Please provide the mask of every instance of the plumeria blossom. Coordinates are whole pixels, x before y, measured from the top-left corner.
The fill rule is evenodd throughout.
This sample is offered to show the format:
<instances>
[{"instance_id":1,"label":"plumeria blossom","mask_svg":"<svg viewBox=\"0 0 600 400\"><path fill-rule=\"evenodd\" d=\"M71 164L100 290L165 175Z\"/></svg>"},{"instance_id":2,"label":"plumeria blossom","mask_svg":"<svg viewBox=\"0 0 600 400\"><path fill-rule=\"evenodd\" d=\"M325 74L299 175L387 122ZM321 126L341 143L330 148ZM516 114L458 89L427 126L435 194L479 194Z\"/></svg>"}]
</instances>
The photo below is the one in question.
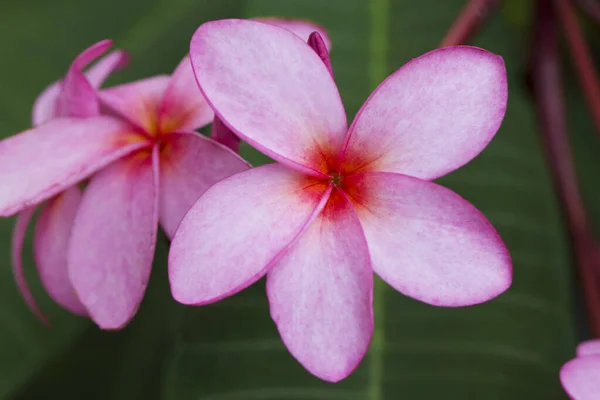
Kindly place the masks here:
<instances>
[{"instance_id":1,"label":"plumeria blossom","mask_svg":"<svg viewBox=\"0 0 600 400\"><path fill-rule=\"evenodd\" d=\"M577 348L577 357L569 361L561 368L560 377L563 386L565 390L573 400L595 400L600 399L600 340L592 340L581 343Z\"/></svg>"},{"instance_id":2,"label":"plumeria blossom","mask_svg":"<svg viewBox=\"0 0 600 400\"><path fill-rule=\"evenodd\" d=\"M168 236L172 235L181 218L194 201L213 183L248 168L248 164L228 148L193 131L213 120L213 112L204 100L195 82L188 57L185 57L171 76L158 76L99 91L72 94L81 108L104 106L111 115L82 118L59 118L0 142L0 215L7 216L50 198L79 182L92 176L80 199L71 199L57 207L64 211L77 209L71 225L66 254L68 276L79 300L91 318L103 329L117 329L126 324L135 313L143 296L150 273L159 222Z\"/></svg>"},{"instance_id":3,"label":"plumeria blossom","mask_svg":"<svg viewBox=\"0 0 600 400\"><path fill-rule=\"evenodd\" d=\"M113 42L109 40L103 40L83 51L72 63L64 79L54 83L44 90L35 101L32 114L32 126L38 126L52 119L62 117L84 117L97 116L99 112L99 104L95 99L94 92L112 72L125 66L128 60L127 54L120 50L115 51L97 62L83 74L81 70L109 49ZM81 193L77 186L73 186L50 199L43 206L34 232L34 255L38 272L43 285L52 299L66 309L78 315L86 315L86 311L77 298L67 276L66 255L68 238ZM32 206L19 213L13 230L12 251L13 269L18 288L29 306L39 319L47 323L47 318L39 309L29 289L24 277L22 262L22 250L25 233L36 208Z\"/></svg>"},{"instance_id":4,"label":"plumeria blossom","mask_svg":"<svg viewBox=\"0 0 600 400\"><path fill-rule=\"evenodd\" d=\"M185 216L173 238L169 258L169 276L173 297L183 304L197 305L211 303L238 292L267 274L267 291L272 317L288 350L310 372L326 381L337 381L349 375L366 353L373 330L373 271L401 293L432 305L458 307L485 302L506 290L512 282L512 266L508 251L494 228L476 208L453 192L430 181L466 164L488 144L501 124L506 109L507 88L505 67L501 57L475 47L456 47L437 50L410 61L381 84L369 98L349 129L340 96L327 66L310 46L285 30L251 21L225 20L203 24L192 37L190 55L199 86L221 121L240 137L278 162L230 176L205 192Z\"/></svg>"}]
</instances>

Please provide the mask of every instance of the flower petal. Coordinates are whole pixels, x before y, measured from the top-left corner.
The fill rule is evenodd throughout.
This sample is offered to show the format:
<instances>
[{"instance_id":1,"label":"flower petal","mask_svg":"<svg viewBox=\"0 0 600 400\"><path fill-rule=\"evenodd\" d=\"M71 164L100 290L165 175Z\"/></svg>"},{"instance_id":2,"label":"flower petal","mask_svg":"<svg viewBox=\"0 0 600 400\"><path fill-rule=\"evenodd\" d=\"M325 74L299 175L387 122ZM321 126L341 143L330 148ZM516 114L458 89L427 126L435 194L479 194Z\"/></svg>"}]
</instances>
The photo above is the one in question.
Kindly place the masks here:
<instances>
[{"instance_id":1,"label":"flower petal","mask_svg":"<svg viewBox=\"0 0 600 400\"><path fill-rule=\"evenodd\" d=\"M34 104L32 112L32 121L34 127L50 120L57 116L57 102L62 90L62 81L57 81L49 86L39 95ZM114 71L122 68L128 63L128 55L120 49L111 53L97 62L84 74L92 87L96 89L100 87L105 79Z\"/></svg>"},{"instance_id":2,"label":"flower petal","mask_svg":"<svg viewBox=\"0 0 600 400\"><path fill-rule=\"evenodd\" d=\"M94 65L89 68L84 74L93 88L98 89L103 83L106 78L112 73L125 67L129 61L129 56L125 51L117 50L110 53L106 56L97 61Z\"/></svg>"},{"instance_id":3,"label":"flower petal","mask_svg":"<svg viewBox=\"0 0 600 400\"><path fill-rule=\"evenodd\" d=\"M74 224L68 252L69 276L81 302L85 305L94 321L103 329L118 329L126 325L135 314L144 294L149 277L154 253L158 223L158 152L154 150L151 158L147 151L142 151L117 162L96 175L85 190Z\"/></svg>"},{"instance_id":4,"label":"flower petal","mask_svg":"<svg viewBox=\"0 0 600 400\"><path fill-rule=\"evenodd\" d=\"M13 274L19 291L22 296L31 310L41 322L47 325L49 324L48 320L44 313L39 308L32 293L31 292L27 283L24 273L22 261L22 249L25 236L29 223L35 211L35 206L24 210L18 214L13 231L13 234L11 246L11 254Z\"/></svg>"},{"instance_id":5,"label":"flower petal","mask_svg":"<svg viewBox=\"0 0 600 400\"><path fill-rule=\"evenodd\" d=\"M128 133L130 126L124 122L108 117L93 117L84 120L80 119L60 118L6 139L0 142L0 216L7 216L47 199L78 182L113 161L148 144L139 140L132 140Z\"/></svg>"},{"instance_id":6,"label":"flower petal","mask_svg":"<svg viewBox=\"0 0 600 400\"><path fill-rule=\"evenodd\" d=\"M52 84L42 91L35 101L32 110L32 126L38 126L56 117L57 109L57 99L61 92L61 81L57 81Z\"/></svg>"},{"instance_id":7,"label":"flower petal","mask_svg":"<svg viewBox=\"0 0 600 400\"><path fill-rule=\"evenodd\" d=\"M311 373L327 381L336 382L348 376L358 365L367 351L373 331L373 276L367 243L357 215L348 201L335 190L323 211L267 274L267 290L272 318L277 325L284 342L294 357Z\"/></svg>"},{"instance_id":8,"label":"flower petal","mask_svg":"<svg viewBox=\"0 0 600 400\"><path fill-rule=\"evenodd\" d=\"M209 124L214 117L214 113L204 98L196 82L189 57L187 55L180 63L172 75L170 82L164 93L160 107L159 115L161 132L165 133L183 130L194 130Z\"/></svg>"},{"instance_id":9,"label":"flower petal","mask_svg":"<svg viewBox=\"0 0 600 400\"><path fill-rule=\"evenodd\" d=\"M316 176L321 176L328 171L328 163L336 162L342 145L347 125L345 114L338 91L326 67L316 53L297 36L284 29L258 22L237 20L221 20L202 24L192 38L190 55L198 83L205 96L221 120L239 136L267 155L294 169Z\"/></svg>"},{"instance_id":10,"label":"flower petal","mask_svg":"<svg viewBox=\"0 0 600 400\"><path fill-rule=\"evenodd\" d=\"M576 358L568 362L561 368L560 377L562 384L568 394L575 400L597 400L600 393L600 355L589 356Z\"/></svg>"},{"instance_id":11,"label":"flower petal","mask_svg":"<svg viewBox=\"0 0 600 400\"><path fill-rule=\"evenodd\" d=\"M375 272L388 283L403 294L433 305L454 307L471 305L487 301L508 289L512 280L512 266L509 253L499 235L482 213L455 193L434 183L394 173L367 173L344 178L344 187L355 205L367 238Z\"/></svg>"},{"instance_id":12,"label":"flower petal","mask_svg":"<svg viewBox=\"0 0 600 400\"><path fill-rule=\"evenodd\" d=\"M73 186L57 196L49 200L43 209L36 224L34 238L34 254L39 275L42 282L47 292L54 301L72 313L83 316L88 315L85 307L81 304L69 279L67 265L67 248L74 220L81 198L81 191L77 186Z\"/></svg>"},{"instance_id":13,"label":"flower petal","mask_svg":"<svg viewBox=\"0 0 600 400\"><path fill-rule=\"evenodd\" d=\"M103 40L93 45L78 55L71 65L61 85L61 91L57 99L57 116L82 117L87 117L96 116L100 114L99 102L94 88L82 72L83 68L108 50L112 44L112 40Z\"/></svg>"},{"instance_id":14,"label":"flower petal","mask_svg":"<svg viewBox=\"0 0 600 400\"><path fill-rule=\"evenodd\" d=\"M232 132L217 116L215 116L212 124L211 131L211 138L229 148L238 154L240 146L240 141L239 137Z\"/></svg>"},{"instance_id":15,"label":"flower petal","mask_svg":"<svg viewBox=\"0 0 600 400\"><path fill-rule=\"evenodd\" d=\"M476 47L446 47L428 53L410 61L384 81L373 93L363 106L349 130L343 168L343 172L395 172L429 180L442 176L464 165L481 152L494 136L501 124L505 113L507 100L507 82L505 67L501 57Z\"/></svg>"},{"instance_id":16,"label":"flower petal","mask_svg":"<svg viewBox=\"0 0 600 400\"><path fill-rule=\"evenodd\" d=\"M577 346L577 357L592 355L600 355L600 340L596 339L594 340L588 340L581 343Z\"/></svg>"},{"instance_id":17,"label":"flower petal","mask_svg":"<svg viewBox=\"0 0 600 400\"><path fill-rule=\"evenodd\" d=\"M329 55L326 44L321 36L318 32L313 32L309 37L307 43L317 54L321 59L326 66L333 79L334 75Z\"/></svg>"},{"instance_id":18,"label":"flower petal","mask_svg":"<svg viewBox=\"0 0 600 400\"><path fill-rule=\"evenodd\" d=\"M146 131L150 134L158 133L158 112L163 95L168 86L170 81L170 77L166 75L161 75L101 90L98 94L100 101L115 112Z\"/></svg>"},{"instance_id":19,"label":"flower petal","mask_svg":"<svg viewBox=\"0 0 600 400\"><path fill-rule=\"evenodd\" d=\"M253 20L274 25L292 32L304 40L305 42L308 41L310 35L314 32L318 32L322 39L328 51L331 49L331 41L325 28L313 22L312 21L278 17L260 17L258 18L253 18Z\"/></svg>"},{"instance_id":20,"label":"flower petal","mask_svg":"<svg viewBox=\"0 0 600 400\"><path fill-rule=\"evenodd\" d=\"M207 189L216 183L234 174L250 168L249 164L231 150L214 141L194 132L188 133L175 133L165 136L161 157L160 180L161 184L160 193L160 218L161 224L168 237L172 238L177 227L189 209Z\"/></svg>"},{"instance_id":21,"label":"flower petal","mask_svg":"<svg viewBox=\"0 0 600 400\"><path fill-rule=\"evenodd\" d=\"M169 275L173 297L181 303L198 305L214 302L235 293L252 284L264 275L272 263L287 247L302 229L320 203L326 191L326 185L315 180L289 170L279 164L270 164L239 173L214 185L193 205L179 226L171 245L169 257Z\"/></svg>"}]
</instances>

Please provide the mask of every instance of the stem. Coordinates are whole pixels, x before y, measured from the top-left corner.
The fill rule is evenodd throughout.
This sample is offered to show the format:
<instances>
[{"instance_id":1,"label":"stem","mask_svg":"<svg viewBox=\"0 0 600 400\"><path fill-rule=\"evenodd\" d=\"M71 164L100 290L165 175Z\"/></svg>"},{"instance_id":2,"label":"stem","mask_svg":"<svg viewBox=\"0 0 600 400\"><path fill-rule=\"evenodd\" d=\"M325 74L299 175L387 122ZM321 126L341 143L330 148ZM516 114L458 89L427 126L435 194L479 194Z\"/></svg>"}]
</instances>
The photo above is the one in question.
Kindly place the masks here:
<instances>
[{"instance_id":1,"label":"stem","mask_svg":"<svg viewBox=\"0 0 600 400\"><path fill-rule=\"evenodd\" d=\"M221 121L219 117L215 115L213 121L211 129L211 138L216 141L224 145L232 150L237 153L239 153L240 145L240 138L236 135Z\"/></svg>"},{"instance_id":2,"label":"stem","mask_svg":"<svg viewBox=\"0 0 600 400\"><path fill-rule=\"evenodd\" d=\"M597 131L600 135L600 88L594 65L581 28L578 23L577 17L573 6L570 0L555 0L556 10L563 28L575 66L577 70L581 88L584 94L588 106L592 115L593 121ZM600 7L597 3L596 8Z\"/></svg>"},{"instance_id":3,"label":"stem","mask_svg":"<svg viewBox=\"0 0 600 400\"><path fill-rule=\"evenodd\" d=\"M457 18L453 23L440 45L440 47L453 46L459 45L465 43L478 29L492 13L493 10L500 4L501 0L469 0Z\"/></svg>"},{"instance_id":4,"label":"stem","mask_svg":"<svg viewBox=\"0 0 600 400\"><path fill-rule=\"evenodd\" d=\"M561 83L556 30L556 11L551 0L538 0L534 27L529 78L540 125L540 133L554 181L555 188L558 193L572 244L576 265L583 289L588 315L588 320L594 337L600 337L600 287L597 272L600 267L600 260L596 245L589 228L589 221L579 189L568 138L564 101Z\"/></svg>"},{"instance_id":5,"label":"stem","mask_svg":"<svg viewBox=\"0 0 600 400\"><path fill-rule=\"evenodd\" d=\"M596 0L576 0L579 6L590 18L594 20L597 25L600 25L600 3Z\"/></svg>"}]
</instances>

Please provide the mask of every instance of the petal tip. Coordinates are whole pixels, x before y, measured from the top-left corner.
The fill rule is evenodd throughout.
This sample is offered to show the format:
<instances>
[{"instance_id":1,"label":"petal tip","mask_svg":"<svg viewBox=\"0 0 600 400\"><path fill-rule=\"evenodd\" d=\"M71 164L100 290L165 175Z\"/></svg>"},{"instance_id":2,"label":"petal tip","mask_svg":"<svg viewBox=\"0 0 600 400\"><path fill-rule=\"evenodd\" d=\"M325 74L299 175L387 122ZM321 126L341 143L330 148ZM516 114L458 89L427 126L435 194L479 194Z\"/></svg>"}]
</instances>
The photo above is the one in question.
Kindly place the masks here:
<instances>
[{"instance_id":1,"label":"petal tip","mask_svg":"<svg viewBox=\"0 0 600 400\"><path fill-rule=\"evenodd\" d=\"M104 319L100 317L98 318L91 317L94 322L101 330L108 331L117 331L122 329L130 322L134 315L133 315L125 320L118 320Z\"/></svg>"},{"instance_id":2,"label":"petal tip","mask_svg":"<svg viewBox=\"0 0 600 400\"><path fill-rule=\"evenodd\" d=\"M586 356L591 355L600 355L600 339L591 339L582 342L577 346L576 353L578 357Z\"/></svg>"}]
</instances>

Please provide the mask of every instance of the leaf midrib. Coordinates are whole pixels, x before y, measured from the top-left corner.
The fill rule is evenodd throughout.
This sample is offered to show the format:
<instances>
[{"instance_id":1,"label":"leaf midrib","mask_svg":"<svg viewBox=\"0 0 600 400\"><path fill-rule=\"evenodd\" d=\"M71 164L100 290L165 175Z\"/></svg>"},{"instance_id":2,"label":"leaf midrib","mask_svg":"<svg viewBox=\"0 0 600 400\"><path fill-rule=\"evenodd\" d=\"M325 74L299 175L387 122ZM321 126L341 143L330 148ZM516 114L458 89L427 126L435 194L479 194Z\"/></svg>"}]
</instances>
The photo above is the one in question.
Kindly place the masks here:
<instances>
[{"instance_id":1,"label":"leaf midrib","mask_svg":"<svg viewBox=\"0 0 600 400\"><path fill-rule=\"evenodd\" d=\"M389 32L389 0L370 0L370 22L371 26L370 43L370 55L368 67L370 89L374 90L387 75L388 63L387 57L389 42L388 38ZM368 400L381 400L383 396L382 392L384 368L385 324L384 316L385 312L384 308L386 284L376 276L374 282L374 296L373 300L374 312L374 330L370 348L369 363L369 381L367 389Z\"/></svg>"}]
</instances>

